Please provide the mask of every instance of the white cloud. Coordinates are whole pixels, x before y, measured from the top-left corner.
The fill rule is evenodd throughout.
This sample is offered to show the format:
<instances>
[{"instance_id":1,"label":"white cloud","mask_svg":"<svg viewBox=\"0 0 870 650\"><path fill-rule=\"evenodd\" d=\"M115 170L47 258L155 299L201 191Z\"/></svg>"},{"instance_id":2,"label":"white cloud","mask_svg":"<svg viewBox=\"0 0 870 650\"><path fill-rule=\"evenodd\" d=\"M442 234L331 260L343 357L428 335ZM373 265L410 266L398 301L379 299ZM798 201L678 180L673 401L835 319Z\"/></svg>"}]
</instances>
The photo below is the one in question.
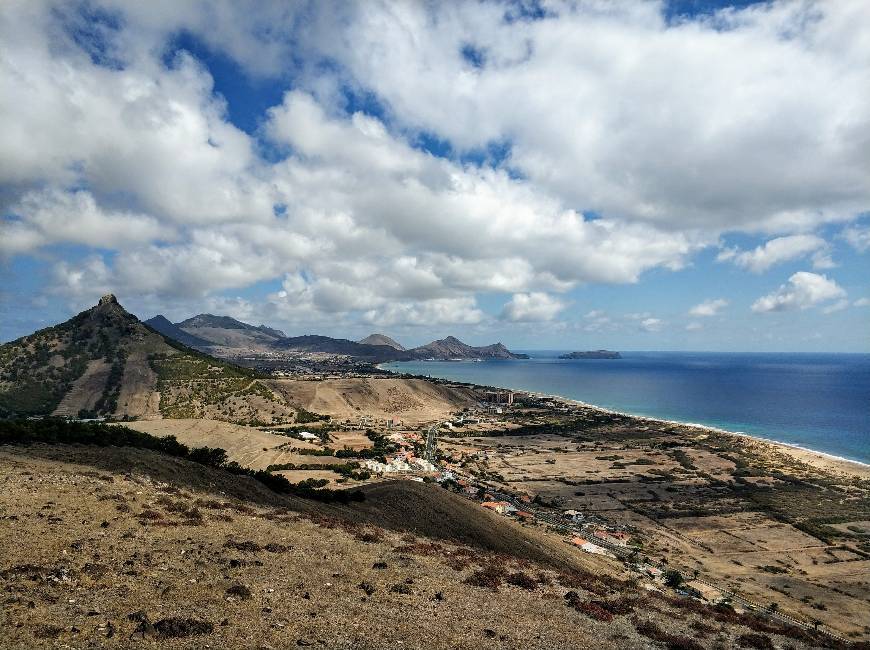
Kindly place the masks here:
<instances>
[{"instance_id":1,"label":"white cloud","mask_svg":"<svg viewBox=\"0 0 870 650\"><path fill-rule=\"evenodd\" d=\"M861 253L870 250L870 226L859 226L855 225L847 228L843 230L842 235L851 246Z\"/></svg>"},{"instance_id":2,"label":"white cloud","mask_svg":"<svg viewBox=\"0 0 870 650\"><path fill-rule=\"evenodd\" d=\"M850 304L848 299L843 298L825 308L821 311L825 314L829 314L841 311L848 308Z\"/></svg>"},{"instance_id":3,"label":"white cloud","mask_svg":"<svg viewBox=\"0 0 870 650\"><path fill-rule=\"evenodd\" d=\"M86 244L101 248L124 248L137 243L146 243L159 238L171 239L174 235L171 230L162 227L157 220L149 216L118 210L106 210L98 206L92 194L86 191L74 191L66 192L56 188L28 192L12 210L20 219L15 221L0 222L0 249L10 253L27 252L52 243L63 242Z\"/></svg>"},{"instance_id":4,"label":"white cloud","mask_svg":"<svg viewBox=\"0 0 870 650\"><path fill-rule=\"evenodd\" d=\"M853 306L856 307L865 307L870 306L870 298L864 297L858 299L854 301Z\"/></svg>"},{"instance_id":5,"label":"white cloud","mask_svg":"<svg viewBox=\"0 0 870 650\"><path fill-rule=\"evenodd\" d=\"M501 4L320 3L296 9L283 3L184 2L135 3L95 0L93 15L84 16L71 4L13 2L0 15L0 253L27 254L53 244L72 243L109 253L56 265L59 285L76 292L106 286L150 304L216 300L212 295L283 277L284 287L260 304L227 303L225 308L305 322L485 322L477 296L490 292L513 294L504 318L553 319L567 300L557 295L587 283L634 283L652 269L686 269L694 253L730 232L787 234L751 251L732 251L732 259L752 270L807 256L820 269L832 265L826 243L812 234L820 222L849 220L870 202L868 145L870 53L860 35L868 10L860 1L811 5L775 3L668 26L657 2L551 4L552 18L506 22ZM184 31L240 63L250 74L293 86L252 135L235 127L206 67L184 52L164 62L170 40ZM443 140L457 153L454 159L438 158L412 146L423 131ZM383 119L347 111L347 89L383 105ZM475 69L460 55L464 43L483 51L484 65ZM867 248L866 228L855 226L842 232L852 246ZM583 320L585 328L617 327L604 314ZM100 7L118 15L112 25L98 23ZM636 321L658 329L664 322L647 314ZM504 159L486 152L495 143Z\"/></svg>"},{"instance_id":6,"label":"white cloud","mask_svg":"<svg viewBox=\"0 0 870 650\"><path fill-rule=\"evenodd\" d=\"M564 302L545 293L538 292L514 294L510 301L504 305L501 314L502 319L514 322L532 322L552 320L566 306Z\"/></svg>"},{"instance_id":7,"label":"white cloud","mask_svg":"<svg viewBox=\"0 0 870 650\"><path fill-rule=\"evenodd\" d=\"M454 325L462 324L467 325L480 323L484 318L483 312L478 309L473 298L458 298L454 299L438 299L422 302L390 303L382 309L368 311L362 316L365 322L380 326L388 326L399 324L422 326L441 325L445 324Z\"/></svg>"},{"instance_id":8,"label":"white cloud","mask_svg":"<svg viewBox=\"0 0 870 650\"><path fill-rule=\"evenodd\" d=\"M657 2L552 3L550 17L540 20L504 20L504 6L493 3L435 4L372 2L354 6L330 40L330 52L363 87L374 89L402 125L440 135L462 151L507 141L512 146L506 163L568 204L675 228L780 232L808 231L821 222L848 220L867 207L870 196L868 125L870 98L862 89L870 86L870 47L862 35L870 19L870 5L854 2L763 3L742 10L726 9L706 19L667 24ZM484 53L484 65L474 68L460 53L468 43Z\"/></svg>"},{"instance_id":9,"label":"white cloud","mask_svg":"<svg viewBox=\"0 0 870 650\"><path fill-rule=\"evenodd\" d=\"M696 321L688 323L685 327L686 331L698 331L703 329L703 324Z\"/></svg>"},{"instance_id":10,"label":"white cloud","mask_svg":"<svg viewBox=\"0 0 870 650\"><path fill-rule=\"evenodd\" d=\"M819 268L829 268L832 264L827 252L828 246L824 239L814 235L793 235L773 239L749 251L742 251L733 248L724 250L717 256L717 261L730 261L742 268L757 273L761 273L778 264L814 254L814 267Z\"/></svg>"},{"instance_id":11,"label":"white cloud","mask_svg":"<svg viewBox=\"0 0 870 650\"><path fill-rule=\"evenodd\" d=\"M723 299L709 299L692 307L689 311L689 315L699 317L709 317L717 315L719 311L729 304L727 300Z\"/></svg>"},{"instance_id":12,"label":"white cloud","mask_svg":"<svg viewBox=\"0 0 870 650\"><path fill-rule=\"evenodd\" d=\"M799 309L803 310L833 300L846 298L846 292L834 281L829 279L824 275L807 272L797 272L790 277L788 283L781 285L778 290L760 298L752 306L752 312L766 312L785 311Z\"/></svg>"},{"instance_id":13,"label":"white cloud","mask_svg":"<svg viewBox=\"0 0 870 650\"><path fill-rule=\"evenodd\" d=\"M656 332L662 329L665 324L663 320L652 317L643 319L640 323L640 327L645 331L650 332Z\"/></svg>"}]
</instances>

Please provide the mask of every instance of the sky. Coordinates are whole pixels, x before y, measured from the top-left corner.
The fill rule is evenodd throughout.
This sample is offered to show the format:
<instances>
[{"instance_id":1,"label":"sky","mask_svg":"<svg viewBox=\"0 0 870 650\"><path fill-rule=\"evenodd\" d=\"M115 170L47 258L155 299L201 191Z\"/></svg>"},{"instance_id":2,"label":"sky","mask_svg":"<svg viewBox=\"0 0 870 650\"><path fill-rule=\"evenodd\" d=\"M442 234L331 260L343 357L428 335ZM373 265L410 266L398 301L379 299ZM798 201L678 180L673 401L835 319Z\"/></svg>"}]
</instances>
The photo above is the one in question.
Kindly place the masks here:
<instances>
[{"instance_id":1,"label":"sky","mask_svg":"<svg viewBox=\"0 0 870 650\"><path fill-rule=\"evenodd\" d=\"M66 1L5 0L0 8L0 340L7 341L70 317L110 292L142 319L161 313L175 322L204 311L280 328L290 335L314 333L358 339L372 332L384 332L409 346L453 334L474 345L500 341L516 349L571 349L870 352L870 4L864 0L743 2L672 1L336 2L121 0Z\"/></svg>"}]
</instances>

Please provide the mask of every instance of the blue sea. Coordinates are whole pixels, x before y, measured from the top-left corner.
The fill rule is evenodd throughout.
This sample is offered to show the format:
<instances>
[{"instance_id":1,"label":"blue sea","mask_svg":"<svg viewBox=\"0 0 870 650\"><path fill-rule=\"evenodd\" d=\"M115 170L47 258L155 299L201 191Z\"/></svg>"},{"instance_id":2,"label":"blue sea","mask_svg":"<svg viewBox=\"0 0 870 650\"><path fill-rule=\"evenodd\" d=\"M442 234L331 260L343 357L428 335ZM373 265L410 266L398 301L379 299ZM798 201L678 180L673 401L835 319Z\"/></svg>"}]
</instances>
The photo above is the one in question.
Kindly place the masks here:
<instances>
[{"instance_id":1,"label":"blue sea","mask_svg":"<svg viewBox=\"0 0 870 650\"><path fill-rule=\"evenodd\" d=\"M389 370L479 384L552 394L627 413L710 426L782 442L870 464L870 354L836 354L625 352L620 360L559 360L559 351L527 351L531 359L451 362L396 362L382 365Z\"/></svg>"}]
</instances>

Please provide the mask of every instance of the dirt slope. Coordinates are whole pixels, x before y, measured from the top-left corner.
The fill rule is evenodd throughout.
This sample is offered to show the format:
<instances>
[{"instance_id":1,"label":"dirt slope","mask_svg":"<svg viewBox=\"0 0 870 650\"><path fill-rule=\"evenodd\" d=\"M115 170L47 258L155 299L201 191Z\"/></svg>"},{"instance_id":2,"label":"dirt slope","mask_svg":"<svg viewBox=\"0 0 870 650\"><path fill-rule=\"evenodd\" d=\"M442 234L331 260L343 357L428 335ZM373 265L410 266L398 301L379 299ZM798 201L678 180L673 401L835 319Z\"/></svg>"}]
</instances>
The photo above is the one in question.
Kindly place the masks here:
<instances>
[{"instance_id":1,"label":"dirt slope","mask_svg":"<svg viewBox=\"0 0 870 650\"><path fill-rule=\"evenodd\" d=\"M63 417L76 417L80 410L93 410L98 400L103 393L105 389L111 366L102 359L98 359L89 362L83 374L73 382L72 387L64 396L52 415Z\"/></svg>"},{"instance_id":2,"label":"dirt slope","mask_svg":"<svg viewBox=\"0 0 870 650\"><path fill-rule=\"evenodd\" d=\"M311 458L287 452L286 447L315 449L319 447L310 443L261 431L255 428L212 420L182 419L165 419L160 420L128 422L124 426L160 437L174 435L180 442L191 447L218 447L226 450L230 459L252 469L264 469L270 464L311 462ZM343 461L329 457L321 458L317 462Z\"/></svg>"},{"instance_id":3,"label":"dirt slope","mask_svg":"<svg viewBox=\"0 0 870 650\"><path fill-rule=\"evenodd\" d=\"M4 648L106 647L239 648L488 648L650 648L655 638L678 648L735 647L737 636L756 633L742 625L720 623L710 617L645 594L609 576L596 577L594 573L565 575L527 561L491 555L473 548L342 521L310 504L309 515L292 510L300 503L279 498L255 482L149 452L126 449L0 447L0 518L0 587L5 597L0 615L0 637ZM798 641L765 634L763 647L808 647ZM385 517L395 497L372 493L372 507ZM613 616L592 601L619 609Z\"/></svg>"},{"instance_id":4,"label":"dirt slope","mask_svg":"<svg viewBox=\"0 0 870 650\"><path fill-rule=\"evenodd\" d=\"M469 389L430 383L424 380L393 378L351 378L319 381L283 380L271 380L267 382L270 387L284 396L288 402L314 412L329 415L338 420L355 419L361 416L367 416L383 419L398 419L411 424L434 421L447 418L451 413L477 402L477 398Z\"/></svg>"}]
</instances>

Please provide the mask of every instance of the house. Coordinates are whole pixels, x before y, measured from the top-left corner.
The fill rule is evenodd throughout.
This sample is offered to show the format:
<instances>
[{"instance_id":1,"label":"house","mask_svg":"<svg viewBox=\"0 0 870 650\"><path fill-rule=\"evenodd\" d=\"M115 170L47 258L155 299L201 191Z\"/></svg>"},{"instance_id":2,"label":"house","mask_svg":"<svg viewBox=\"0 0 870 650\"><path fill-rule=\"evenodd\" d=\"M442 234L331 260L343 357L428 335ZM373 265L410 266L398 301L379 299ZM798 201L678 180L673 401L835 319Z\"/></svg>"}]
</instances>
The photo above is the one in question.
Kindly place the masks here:
<instances>
[{"instance_id":1,"label":"house","mask_svg":"<svg viewBox=\"0 0 870 650\"><path fill-rule=\"evenodd\" d=\"M371 472L379 474L384 474L387 470L387 465L374 460L364 460L362 463L363 467Z\"/></svg>"},{"instance_id":2,"label":"house","mask_svg":"<svg viewBox=\"0 0 870 650\"><path fill-rule=\"evenodd\" d=\"M309 432L305 431L301 431L297 433L299 437L304 440L320 440L319 436Z\"/></svg>"},{"instance_id":3,"label":"house","mask_svg":"<svg viewBox=\"0 0 870 650\"><path fill-rule=\"evenodd\" d=\"M581 512L571 509L563 511L563 516L564 518L574 522L582 520L584 516Z\"/></svg>"},{"instance_id":4,"label":"house","mask_svg":"<svg viewBox=\"0 0 870 650\"><path fill-rule=\"evenodd\" d=\"M661 570L653 566L648 565L644 567L644 572L650 577L654 579L661 577L663 573Z\"/></svg>"},{"instance_id":5,"label":"house","mask_svg":"<svg viewBox=\"0 0 870 650\"><path fill-rule=\"evenodd\" d=\"M422 471L429 472L433 472L437 470L434 464L427 460L418 458L414 458L411 463L414 467Z\"/></svg>"},{"instance_id":6,"label":"house","mask_svg":"<svg viewBox=\"0 0 870 650\"><path fill-rule=\"evenodd\" d=\"M513 506L507 502L501 501L487 501L480 504L484 507L492 510L501 514L507 514L518 510Z\"/></svg>"},{"instance_id":7,"label":"house","mask_svg":"<svg viewBox=\"0 0 870 650\"><path fill-rule=\"evenodd\" d=\"M520 510L516 510L513 515L520 519L528 521L533 521L535 518L534 514L529 512Z\"/></svg>"},{"instance_id":8,"label":"house","mask_svg":"<svg viewBox=\"0 0 870 650\"><path fill-rule=\"evenodd\" d=\"M571 543L584 551L589 553L603 555L613 557L612 554L602 547L590 542L583 538L576 536L572 538Z\"/></svg>"},{"instance_id":9,"label":"house","mask_svg":"<svg viewBox=\"0 0 870 650\"><path fill-rule=\"evenodd\" d=\"M623 531L617 531L615 532L611 532L610 535L611 541L616 544L622 546L627 546L630 539L631 539L631 535Z\"/></svg>"}]
</instances>

